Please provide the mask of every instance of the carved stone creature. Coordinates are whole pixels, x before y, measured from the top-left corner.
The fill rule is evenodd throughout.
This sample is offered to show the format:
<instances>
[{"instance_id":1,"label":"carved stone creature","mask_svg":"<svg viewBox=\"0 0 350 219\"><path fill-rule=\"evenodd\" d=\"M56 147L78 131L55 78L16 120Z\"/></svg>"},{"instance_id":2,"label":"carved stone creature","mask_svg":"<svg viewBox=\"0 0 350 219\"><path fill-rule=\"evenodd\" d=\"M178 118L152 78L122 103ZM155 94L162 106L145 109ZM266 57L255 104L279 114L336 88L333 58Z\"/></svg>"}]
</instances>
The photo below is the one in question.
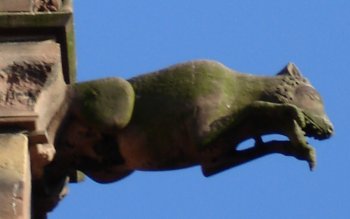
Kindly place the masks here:
<instances>
[{"instance_id":1,"label":"carved stone creature","mask_svg":"<svg viewBox=\"0 0 350 219\"><path fill-rule=\"evenodd\" d=\"M80 170L96 181L103 183L111 182L121 179L136 170L168 170L200 165L206 177L271 153L279 153L307 161L311 170L316 166L315 150L306 141L306 135L321 140L329 138L333 132L333 127L324 111L323 103L319 94L301 74L294 64L289 64L274 77L262 77L236 72L219 63L211 61L194 61L177 65L152 73L136 77L126 81L122 79L112 78L81 83L70 86L69 91L68 109L65 120L58 131L55 144L57 152L55 160L47 169L47 175L64 175ZM286 136L289 140L263 142L262 136L275 133ZM237 145L248 139L255 139L255 144L250 148L239 150Z\"/></svg>"}]
</instances>

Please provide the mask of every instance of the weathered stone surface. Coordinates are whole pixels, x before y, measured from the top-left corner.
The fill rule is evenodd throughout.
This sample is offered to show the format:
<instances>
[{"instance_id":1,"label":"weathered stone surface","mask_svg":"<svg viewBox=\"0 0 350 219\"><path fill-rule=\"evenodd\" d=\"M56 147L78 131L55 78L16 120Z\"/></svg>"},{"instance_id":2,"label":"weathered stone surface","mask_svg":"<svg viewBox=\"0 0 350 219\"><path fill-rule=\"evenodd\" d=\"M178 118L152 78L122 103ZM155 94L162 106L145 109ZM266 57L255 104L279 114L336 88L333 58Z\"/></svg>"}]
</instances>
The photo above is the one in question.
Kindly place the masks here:
<instances>
[{"instance_id":1,"label":"weathered stone surface","mask_svg":"<svg viewBox=\"0 0 350 219\"><path fill-rule=\"evenodd\" d=\"M54 12L60 10L62 4L62 0L34 0L34 11L45 12L51 11Z\"/></svg>"},{"instance_id":2,"label":"weathered stone surface","mask_svg":"<svg viewBox=\"0 0 350 219\"><path fill-rule=\"evenodd\" d=\"M12 135L0 135L0 218L31 218L46 218L46 212L54 207L66 194L69 177L48 182L44 175L45 166L52 161L55 154L54 137L56 131L62 121L62 116L67 107L65 103L66 89L66 83L71 83L75 81L75 56L72 5L72 0L0 0L0 133L23 132L26 143L22 151L14 147L17 153L12 153L13 140ZM31 184L32 188L32 203L29 197ZM25 158L21 155L25 148L27 153ZM21 167L26 168L26 172L20 171ZM31 162L29 162L28 153L28 146ZM22 166L11 165L14 163L24 165ZM31 182L29 169L31 168ZM29 177L24 179L25 173ZM16 158L14 162L11 158Z\"/></svg>"},{"instance_id":3,"label":"weathered stone surface","mask_svg":"<svg viewBox=\"0 0 350 219\"><path fill-rule=\"evenodd\" d=\"M65 97L66 86L63 77L61 58L61 49L59 44L52 40L29 42L9 42L0 44L0 128L7 131L20 130L26 131L29 139L28 143L31 161L31 165L26 164L31 167L33 181L40 181L45 167L48 163L52 161L55 151L53 144L53 140L48 133L55 115L60 110ZM7 191L18 190L25 186L27 182L23 182L17 183L21 176L20 174L13 176L13 172L5 170L1 175L4 179L3 187ZM7 164L7 157L0 157L0 167ZM61 189L54 198L61 199ZM9 212L0 212L0 218ZM6 193L3 197L10 197L11 193ZM6 154L1 147L0 154ZM41 184L37 185L33 182L33 186L41 187ZM29 207L30 203L27 199L26 203ZM8 155L9 158L16 155ZM30 215L27 211L24 215ZM12 188L14 184L16 187Z\"/></svg>"},{"instance_id":4,"label":"weathered stone surface","mask_svg":"<svg viewBox=\"0 0 350 219\"><path fill-rule=\"evenodd\" d=\"M62 6L62 0L1 0L0 8L0 12L28 12L32 11L39 12L55 12L60 10Z\"/></svg>"},{"instance_id":5,"label":"weathered stone surface","mask_svg":"<svg viewBox=\"0 0 350 219\"><path fill-rule=\"evenodd\" d=\"M64 76L66 83L71 83L75 82L76 73L75 42L73 22L73 7L72 0L31 0L32 2L37 1L36 6L32 5L33 11L29 12L11 12L6 10L0 11L0 42L14 41L21 42L37 41L49 39L54 39L60 46L62 48L61 53ZM16 0L0 0L0 9L6 5L2 2L16 2ZM54 13L54 11L44 11L47 10L57 10L54 8L59 8L58 13ZM45 5L41 8L41 4Z\"/></svg>"},{"instance_id":6,"label":"weathered stone surface","mask_svg":"<svg viewBox=\"0 0 350 219\"><path fill-rule=\"evenodd\" d=\"M29 165L28 142L27 137L21 134L0 134L0 204L0 218L4 219L23 218L30 218L30 201L31 181Z\"/></svg>"},{"instance_id":7,"label":"weathered stone surface","mask_svg":"<svg viewBox=\"0 0 350 219\"><path fill-rule=\"evenodd\" d=\"M44 171L44 167L52 161L55 154L55 149L53 145L49 144L37 144L33 145L29 148L30 152L31 160L34 162L31 162L31 168L32 178L35 179L39 179L44 176L43 175Z\"/></svg>"},{"instance_id":8,"label":"weathered stone surface","mask_svg":"<svg viewBox=\"0 0 350 219\"><path fill-rule=\"evenodd\" d=\"M32 0L1 0L0 7L0 12L12 12L27 11L31 11L32 9Z\"/></svg>"},{"instance_id":9,"label":"weathered stone surface","mask_svg":"<svg viewBox=\"0 0 350 219\"><path fill-rule=\"evenodd\" d=\"M48 40L40 42L27 42L5 43L0 44L0 103L1 119L7 117L13 120L16 116L25 115L31 115L35 114L40 115L35 121L35 128L41 130L45 130L52 117L62 103L64 96L65 85L63 77L60 53L60 45L53 41Z\"/></svg>"}]
</instances>

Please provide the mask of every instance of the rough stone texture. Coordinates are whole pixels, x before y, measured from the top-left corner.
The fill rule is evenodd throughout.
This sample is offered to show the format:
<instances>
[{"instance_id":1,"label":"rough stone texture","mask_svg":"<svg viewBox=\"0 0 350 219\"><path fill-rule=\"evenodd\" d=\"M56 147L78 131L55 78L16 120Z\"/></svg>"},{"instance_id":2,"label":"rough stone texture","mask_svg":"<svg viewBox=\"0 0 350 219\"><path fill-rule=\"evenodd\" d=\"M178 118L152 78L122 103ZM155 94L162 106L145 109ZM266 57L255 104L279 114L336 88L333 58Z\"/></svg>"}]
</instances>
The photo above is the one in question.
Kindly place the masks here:
<instances>
[{"instance_id":1,"label":"rough stone texture","mask_svg":"<svg viewBox=\"0 0 350 219\"><path fill-rule=\"evenodd\" d=\"M39 12L54 12L59 11L62 6L62 0L1 0L0 7L0 12L28 12L32 11Z\"/></svg>"},{"instance_id":2,"label":"rough stone texture","mask_svg":"<svg viewBox=\"0 0 350 219\"><path fill-rule=\"evenodd\" d=\"M51 11L54 12L60 10L62 4L62 0L34 0L34 11L45 12Z\"/></svg>"},{"instance_id":3,"label":"rough stone texture","mask_svg":"<svg viewBox=\"0 0 350 219\"><path fill-rule=\"evenodd\" d=\"M48 77L47 73L51 72L52 63L41 62L35 61L12 61L14 62L4 68L2 72L0 72L0 100L2 105L9 108L13 109L24 110L34 110L35 105L39 95Z\"/></svg>"},{"instance_id":4,"label":"rough stone texture","mask_svg":"<svg viewBox=\"0 0 350 219\"><path fill-rule=\"evenodd\" d=\"M41 116L35 122L35 129L41 130L45 130L49 123L52 117L63 102L65 86L63 78L59 44L50 40L39 42L28 42L6 43L0 44L0 104L1 118L12 118L21 115L33 115L33 113Z\"/></svg>"},{"instance_id":5,"label":"rough stone texture","mask_svg":"<svg viewBox=\"0 0 350 219\"><path fill-rule=\"evenodd\" d=\"M42 177L43 176L44 168L47 165L52 161L55 153L55 149L53 145L47 144L35 144L30 147L31 160L33 160L32 165L31 172L33 180L34 179L38 179Z\"/></svg>"},{"instance_id":6,"label":"rough stone texture","mask_svg":"<svg viewBox=\"0 0 350 219\"><path fill-rule=\"evenodd\" d=\"M72 0L45 0L44 4L46 8L53 6L60 8L56 14L54 11L45 11L47 9L39 9L43 11L34 11L36 10L40 10L33 6L33 12L11 12L7 10L0 11L0 42L12 42L16 41L19 42L39 41L49 39L53 39L60 44L63 69L64 76L66 83L73 83L75 80L76 69L75 50L75 42L73 22L73 15ZM14 0L0 0L0 8L5 6L3 2L17 2ZM39 2L39 8L40 8L40 0L35 0Z\"/></svg>"},{"instance_id":7,"label":"rough stone texture","mask_svg":"<svg viewBox=\"0 0 350 219\"><path fill-rule=\"evenodd\" d=\"M53 143L56 130L61 123L66 107L65 100L67 83L75 82L75 57L72 0L0 0L0 133L22 133L28 138L25 149L29 151L31 162L18 155L9 155L5 149L0 146L0 218L46 218L47 209L52 209L67 192L68 176L62 181L53 179L51 183L44 179L44 168L54 159L55 151ZM26 174L30 175L29 168L31 168L31 180L24 181L21 177L25 173L8 170L8 165L14 157L19 159L15 161L27 168ZM24 189L29 197L31 184L32 185L32 199L23 196ZM42 199L43 193L46 198L48 192L49 198ZM33 211L29 212L30 207ZM27 209L26 213L23 209Z\"/></svg>"},{"instance_id":8,"label":"rough stone texture","mask_svg":"<svg viewBox=\"0 0 350 219\"><path fill-rule=\"evenodd\" d=\"M29 139L28 143L31 161L30 165L32 173L33 187L42 188L41 180L45 166L52 161L55 153L52 137L48 134L54 125L55 116L64 102L66 87L63 77L60 45L52 40L44 40L46 41L28 42L9 42L0 44L0 126L1 132L11 132L21 130L25 132ZM10 181L13 177L2 174L1 176ZM57 198L61 197L61 191L58 191ZM37 200L34 194L32 200ZM37 210L33 207L35 216ZM0 219L4 215L0 212ZM4 185L6 188L12 185ZM19 184L19 188L25 184ZM4 153L1 148L0 153ZM25 204L30 205L28 201ZM36 184L39 180L40 184ZM37 202L33 204L37 206Z\"/></svg>"},{"instance_id":9,"label":"rough stone texture","mask_svg":"<svg viewBox=\"0 0 350 219\"><path fill-rule=\"evenodd\" d=\"M0 7L0 12L11 12L28 11L26 12L31 11L32 7L32 0L1 0Z\"/></svg>"},{"instance_id":10,"label":"rough stone texture","mask_svg":"<svg viewBox=\"0 0 350 219\"><path fill-rule=\"evenodd\" d=\"M30 201L31 181L29 165L28 140L26 136L21 134L0 134L0 204L0 218L4 219L23 218L30 218Z\"/></svg>"}]
</instances>

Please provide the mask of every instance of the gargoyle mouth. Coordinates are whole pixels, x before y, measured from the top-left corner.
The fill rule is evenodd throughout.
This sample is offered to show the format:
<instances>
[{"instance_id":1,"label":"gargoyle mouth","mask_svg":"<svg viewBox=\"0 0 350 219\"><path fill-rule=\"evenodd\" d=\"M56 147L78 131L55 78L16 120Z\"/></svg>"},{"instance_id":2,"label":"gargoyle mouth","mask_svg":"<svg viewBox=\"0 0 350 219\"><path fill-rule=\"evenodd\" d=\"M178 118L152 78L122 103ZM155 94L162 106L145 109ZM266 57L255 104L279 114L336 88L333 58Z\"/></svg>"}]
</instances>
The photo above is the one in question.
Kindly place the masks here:
<instances>
[{"instance_id":1,"label":"gargoyle mouth","mask_svg":"<svg viewBox=\"0 0 350 219\"><path fill-rule=\"evenodd\" d=\"M310 116L309 114L305 113L304 113L306 125L303 129L304 133L305 131L305 136L314 138L318 140L323 140L327 139L331 137L333 133L333 126L329 120L327 119L329 118L325 118L318 116Z\"/></svg>"}]
</instances>

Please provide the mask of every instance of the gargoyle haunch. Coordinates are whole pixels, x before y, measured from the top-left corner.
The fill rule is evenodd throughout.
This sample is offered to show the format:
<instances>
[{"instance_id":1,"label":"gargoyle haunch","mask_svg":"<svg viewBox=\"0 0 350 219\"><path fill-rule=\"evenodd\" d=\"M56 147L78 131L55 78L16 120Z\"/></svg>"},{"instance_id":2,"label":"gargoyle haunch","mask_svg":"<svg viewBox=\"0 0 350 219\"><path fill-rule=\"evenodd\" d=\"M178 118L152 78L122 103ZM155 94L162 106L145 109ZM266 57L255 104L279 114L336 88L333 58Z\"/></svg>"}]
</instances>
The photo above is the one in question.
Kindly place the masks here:
<instances>
[{"instance_id":1,"label":"gargoyle haunch","mask_svg":"<svg viewBox=\"0 0 350 219\"><path fill-rule=\"evenodd\" d=\"M219 63L211 61L193 61L173 66L153 73L139 76L126 81L118 78L111 78L75 84L69 87L67 93L67 109L64 120L57 132L55 146L57 151L55 161L48 166L46 173L66 175L78 169L99 183L115 182L136 170L168 170L200 165L205 176L211 175L271 153L279 153L307 161L311 170L316 165L315 150L306 141L306 135L320 140L327 139L332 135L333 127L325 113L323 103L319 94L301 74L294 64L289 64L274 77L263 77L240 73L232 70ZM290 139L285 141L275 140L264 142L261 136L274 133L283 135ZM255 140L255 146L241 150L236 149L240 143L251 138Z\"/></svg>"}]
</instances>

